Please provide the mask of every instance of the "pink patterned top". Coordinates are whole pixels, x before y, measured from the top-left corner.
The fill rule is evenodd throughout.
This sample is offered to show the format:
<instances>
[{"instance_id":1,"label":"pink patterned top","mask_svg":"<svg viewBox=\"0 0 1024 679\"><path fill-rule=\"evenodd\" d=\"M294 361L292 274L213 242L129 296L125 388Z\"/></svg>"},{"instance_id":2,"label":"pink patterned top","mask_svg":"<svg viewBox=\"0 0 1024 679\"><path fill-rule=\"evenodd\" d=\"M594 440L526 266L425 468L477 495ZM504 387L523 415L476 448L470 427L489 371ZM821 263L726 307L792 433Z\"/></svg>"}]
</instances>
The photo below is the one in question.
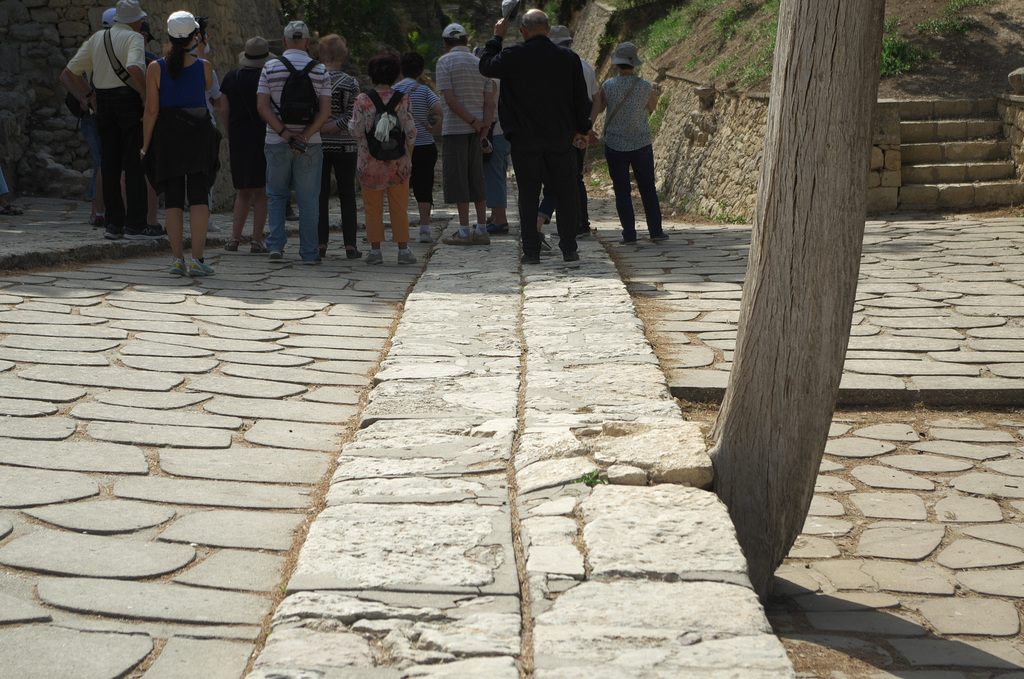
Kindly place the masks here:
<instances>
[{"instance_id":1,"label":"pink patterned top","mask_svg":"<svg viewBox=\"0 0 1024 679\"><path fill-rule=\"evenodd\" d=\"M361 187L372 190L382 190L390 186L408 183L411 175L411 151L416 135L416 129L408 97L403 97L397 108L396 113L400 124L405 132L408 151L403 157L388 161L381 161L370 156L366 138L371 132L376 108L367 94L361 93L355 101L349 126L349 130L358 143L357 166L357 176ZM388 87L375 87L383 103L387 104L396 91Z\"/></svg>"}]
</instances>

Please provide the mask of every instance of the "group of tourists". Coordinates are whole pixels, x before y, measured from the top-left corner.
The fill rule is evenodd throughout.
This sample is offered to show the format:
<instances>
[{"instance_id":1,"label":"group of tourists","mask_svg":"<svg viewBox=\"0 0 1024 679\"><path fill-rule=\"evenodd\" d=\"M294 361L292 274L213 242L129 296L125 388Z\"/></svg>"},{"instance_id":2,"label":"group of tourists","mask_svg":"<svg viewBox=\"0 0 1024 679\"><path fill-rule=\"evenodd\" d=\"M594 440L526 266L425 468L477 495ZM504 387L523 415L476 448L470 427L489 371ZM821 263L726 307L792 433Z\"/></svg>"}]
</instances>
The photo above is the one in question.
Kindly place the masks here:
<instances>
[{"instance_id":1,"label":"group of tourists","mask_svg":"<svg viewBox=\"0 0 1024 679\"><path fill-rule=\"evenodd\" d=\"M148 223L147 183L164 195L172 274L202 276L214 273L204 259L211 187L219 167L220 134L211 115L214 104L220 108L230 150L232 182L237 192L227 250L238 251L249 213L254 214L250 250L280 261L287 239L285 224L293 194L298 213L299 255L304 264L318 264L326 255L330 236L328 210L333 174L341 206L342 232L346 258L359 259L355 182L361 187L369 265L383 262L385 195L399 264L413 263L408 207L410 185L416 200L420 242L431 242L430 217L440 135L444 201L457 207L460 228L444 241L451 245L484 245L492 235L508 233L506 182L509 159L518 183L523 263L536 264L547 243L541 228L556 209L559 247L566 262L578 260L576 238L590 234L582 172L585 148L597 140L591 121L606 108L605 147L625 244L637 241L629 175L631 167L638 182L652 240L665 240L654 182L649 116L657 100L650 83L634 75L640 60L632 43L619 44L611 58L622 74L598 87L593 68L568 48L573 43L566 27L552 26L542 10L526 11L520 23L523 42L503 49L503 42L519 2L506 0L492 38L474 54L468 47L468 32L457 23L442 32L445 52L436 65L437 94L419 81L425 65L420 53L376 55L366 65L372 88L362 93L356 80L340 69L348 54L345 39L333 34L318 39L318 61L309 55L313 35L302 20L284 27L282 55L272 55L264 38L252 38L221 85L204 52L210 37L204 19L180 10L167 17L168 44L162 58L147 59L141 28L146 16L136 0L120 0L109 15L110 26L88 38L61 74L72 104L96 118L104 232L107 238L156 237ZM186 266L183 250L184 209L188 205L192 240L191 260Z\"/></svg>"}]
</instances>

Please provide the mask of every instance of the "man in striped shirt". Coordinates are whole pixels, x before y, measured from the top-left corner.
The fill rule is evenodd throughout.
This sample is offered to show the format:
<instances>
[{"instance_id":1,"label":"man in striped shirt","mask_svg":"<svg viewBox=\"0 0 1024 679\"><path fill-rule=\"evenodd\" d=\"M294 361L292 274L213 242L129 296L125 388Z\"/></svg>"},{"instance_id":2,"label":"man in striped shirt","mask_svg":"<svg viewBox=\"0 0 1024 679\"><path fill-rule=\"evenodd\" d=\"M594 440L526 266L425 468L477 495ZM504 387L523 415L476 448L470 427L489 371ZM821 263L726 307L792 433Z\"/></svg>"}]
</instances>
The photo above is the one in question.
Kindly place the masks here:
<instances>
[{"instance_id":1,"label":"man in striped shirt","mask_svg":"<svg viewBox=\"0 0 1024 679\"><path fill-rule=\"evenodd\" d=\"M459 232L443 239L444 243L454 245L489 244L490 240L486 230L486 191L484 179L481 142L486 139L494 115L493 82L479 73L479 60L469 51L467 30L458 24L451 24L444 29L442 35L447 51L438 61L436 67L436 81L443 103L442 147L443 169L443 189L445 202L456 204L459 216ZM477 218L475 229L469 225L469 203L474 203Z\"/></svg>"},{"instance_id":2,"label":"man in striped shirt","mask_svg":"<svg viewBox=\"0 0 1024 679\"><path fill-rule=\"evenodd\" d=\"M319 130L331 114L331 97L330 82L323 64L317 63L308 74L318 99L316 112L311 121L304 123L282 122L278 113L282 108L282 92L291 72L279 58L267 62L262 70L257 91L257 108L267 124L264 152L267 159L267 183L269 235L266 242L271 260L281 260L287 239L285 228L286 203L293 183L299 210L299 254L304 264L315 264L320 262L318 246L319 199L323 156ZM307 53L310 42L310 31L303 21L293 21L286 26L283 37L284 52L282 56L299 72L312 60Z\"/></svg>"}]
</instances>

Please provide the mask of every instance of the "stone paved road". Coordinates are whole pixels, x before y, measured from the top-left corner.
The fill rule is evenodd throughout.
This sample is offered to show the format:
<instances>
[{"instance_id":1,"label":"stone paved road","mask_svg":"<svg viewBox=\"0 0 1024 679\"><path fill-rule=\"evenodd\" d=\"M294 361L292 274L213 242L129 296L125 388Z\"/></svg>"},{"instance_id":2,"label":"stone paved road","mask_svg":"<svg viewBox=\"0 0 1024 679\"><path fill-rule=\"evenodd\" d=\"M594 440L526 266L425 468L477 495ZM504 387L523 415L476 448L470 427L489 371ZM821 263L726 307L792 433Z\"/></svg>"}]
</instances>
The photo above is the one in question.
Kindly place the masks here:
<instances>
[{"instance_id":1,"label":"stone paved road","mask_svg":"<svg viewBox=\"0 0 1024 679\"><path fill-rule=\"evenodd\" d=\"M24 273L0 278L0 658L4 677L115 677L142 663L146 677L239 677L248 664L291 568L288 555L303 539L323 494L318 489L335 466L335 453L357 426L360 402L383 355L406 294L424 266L367 267L363 262L333 259L316 268L299 266L297 255L273 265L262 256L211 251L216 277L194 280L167 276L165 256L94 264L50 273ZM429 246L413 245L421 259Z\"/></svg>"},{"instance_id":2,"label":"stone paved road","mask_svg":"<svg viewBox=\"0 0 1024 679\"><path fill-rule=\"evenodd\" d=\"M803 676L829 679L940 676L944 679L1024 676L1024 643L1020 632L1024 609L1024 457L1021 436L1024 420L1015 414L954 414L928 411L916 413L843 413L834 421L811 512L797 544L777 574L776 598L768 614Z\"/></svg>"},{"instance_id":3,"label":"stone paved road","mask_svg":"<svg viewBox=\"0 0 1024 679\"><path fill-rule=\"evenodd\" d=\"M947 219L910 219L867 222L857 299L840 398L844 403L889 405L923 402L944 405L960 403L991 404L1024 404L1024 218L980 219L958 217ZM633 293L653 304L649 328L675 395L689 399L720 398L727 382L734 346L751 227L740 225L676 225L667 228L672 240L657 245L643 240L636 246L615 246L615 256Z\"/></svg>"}]
</instances>

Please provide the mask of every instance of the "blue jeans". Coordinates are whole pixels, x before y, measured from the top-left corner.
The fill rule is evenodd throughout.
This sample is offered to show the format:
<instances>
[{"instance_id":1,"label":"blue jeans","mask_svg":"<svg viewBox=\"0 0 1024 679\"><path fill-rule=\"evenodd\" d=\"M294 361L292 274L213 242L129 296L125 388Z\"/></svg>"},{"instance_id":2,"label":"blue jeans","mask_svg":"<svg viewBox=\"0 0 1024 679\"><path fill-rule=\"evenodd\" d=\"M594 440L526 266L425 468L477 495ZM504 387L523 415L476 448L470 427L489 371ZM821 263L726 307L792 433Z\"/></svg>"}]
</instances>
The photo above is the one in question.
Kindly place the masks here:
<instances>
[{"instance_id":1,"label":"blue jeans","mask_svg":"<svg viewBox=\"0 0 1024 679\"><path fill-rule=\"evenodd\" d=\"M95 114L90 113L83 116L80 120L80 127L82 136L88 144L91 150L93 166L93 173L89 189L87 195L87 200L93 200L95 196L95 188L97 176L101 171L102 150L97 120Z\"/></svg>"},{"instance_id":2,"label":"blue jeans","mask_svg":"<svg viewBox=\"0 0 1024 679\"><path fill-rule=\"evenodd\" d=\"M626 152L616 151L605 145L605 153L615 196L616 208L622 229L623 238L628 241L636 240L635 215L631 195L630 167L632 167L646 216L649 234L654 237L663 234L662 217L655 184L653 150L651 144L638 150Z\"/></svg>"},{"instance_id":3,"label":"blue jeans","mask_svg":"<svg viewBox=\"0 0 1024 679\"><path fill-rule=\"evenodd\" d=\"M319 201L323 155L321 144L309 144L304 154L294 154L286 143L274 144L265 144L264 149L267 165L267 182L269 235L266 239L267 248L271 251L283 251L287 238L285 227L286 204L294 187L299 214L299 253L303 261L315 260L319 253L318 246Z\"/></svg>"},{"instance_id":4,"label":"blue jeans","mask_svg":"<svg viewBox=\"0 0 1024 679\"><path fill-rule=\"evenodd\" d=\"M3 175L2 168L0 168L0 196L3 196L9 193L9 189L7 185Z\"/></svg>"},{"instance_id":5,"label":"blue jeans","mask_svg":"<svg viewBox=\"0 0 1024 679\"><path fill-rule=\"evenodd\" d=\"M503 208L507 206L507 173L509 161L510 145L503 134L493 135L491 159L483 165L486 189L487 207L491 208L498 207Z\"/></svg>"}]
</instances>

